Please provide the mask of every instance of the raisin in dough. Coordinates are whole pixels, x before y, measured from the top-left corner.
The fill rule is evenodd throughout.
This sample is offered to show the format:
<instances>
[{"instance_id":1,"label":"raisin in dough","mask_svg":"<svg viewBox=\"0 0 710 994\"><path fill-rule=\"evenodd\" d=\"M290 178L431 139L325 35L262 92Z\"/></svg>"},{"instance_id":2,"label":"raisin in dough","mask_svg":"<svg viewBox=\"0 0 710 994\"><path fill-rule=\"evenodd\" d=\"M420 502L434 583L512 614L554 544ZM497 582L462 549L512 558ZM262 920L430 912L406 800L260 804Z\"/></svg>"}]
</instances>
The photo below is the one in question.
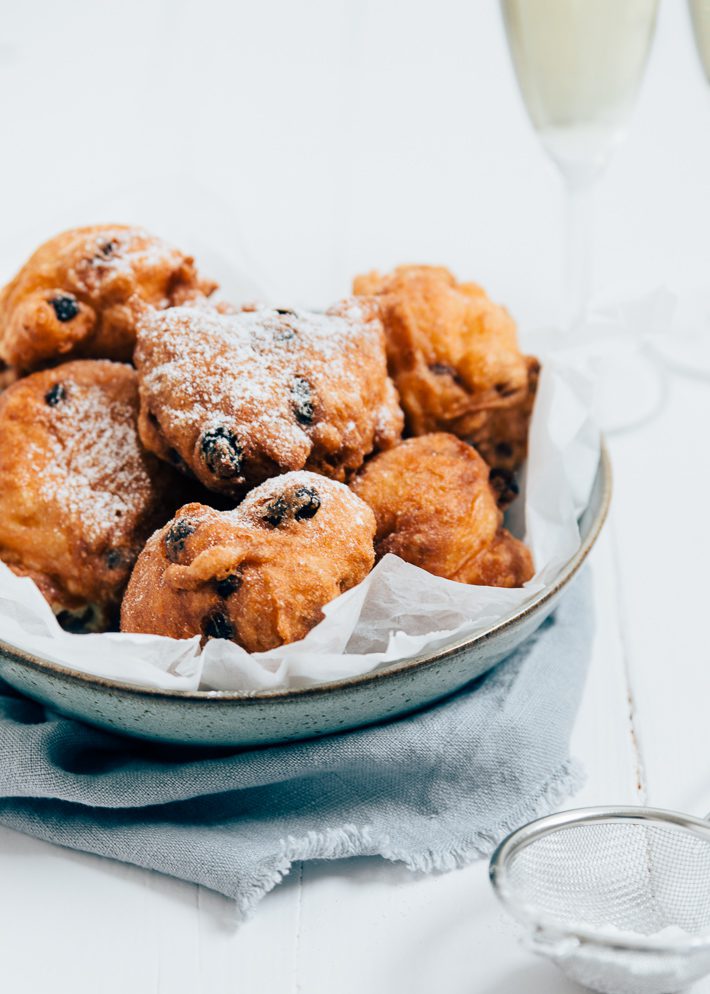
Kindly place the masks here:
<instances>
[{"instance_id":1,"label":"raisin in dough","mask_svg":"<svg viewBox=\"0 0 710 994\"><path fill-rule=\"evenodd\" d=\"M32 577L67 627L81 622L90 628L102 627L118 604L134 562L150 532L170 517L180 500L175 498L175 483L182 483L171 470L141 448L137 431L138 392L136 372L129 366L108 361L78 360L53 369L35 373L11 385L0 397L0 558L18 574Z\"/></svg>"},{"instance_id":2,"label":"raisin in dough","mask_svg":"<svg viewBox=\"0 0 710 994\"><path fill-rule=\"evenodd\" d=\"M374 272L354 279L354 293L374 297L379 307L385 330L389 369L397 388L411 434L418 435L439 431L451 432L476 447L491 467L510 475L525 459L528 431L540 366L535 358L522 355L518 347L515 324L506 310L493 302L480 287L472 283L458 283L446 268L423 266L401 266L388 276Z\"/></svg>"},{"instance_id":3,"label":"raisin in dough","mask_svg":"<svg viewBox=\"0 0 710 994\"><path fill-rule=\"evenodd\" d=\"M474 449L452 435L437 433L409 439L391 450L374 457L352 484L352 488L374 511L377 524L375 546L378 559L390 552L436 575L469 584L514 587L520 586L533 575L532 557L526 546L502 527L502 516L488 478L488 467Z\"/></svg>"},{"instance_id":4,"label":"raisin in dough","mask_svg":"<svg viewBox=\"0 0 710 994\"><path fill-rule=\"evenodd\" d=\"M135 343L135 303L165 308L210 294L217 285L199 277L192 259L143 230L120 225L74 228L49 240L34 253L16 276L0 293L0 360L22 372L71 358L88 357L130 361Z\"/></svg>"},{"instance_id":5,"label":"raisin in dough","mask_svg":"<svg viewBox=\"0 0 710 994\"><path fill-rule=\"evenodd\" d=\"M322 607L363 579L373 566L375 521L371 509L344 485L309 472L292 472L270 480L251 491L238 507L222 513L199 503L186 504L168 525L151 537L136 564L124 598L121 615L121 630L186 638L196 634L232 640L249 651L265 651L302 638L322 617Z\"/></svg>"},{"instance_id":6,"label":"raisin in dough","mask_svg":"<svg viewBox=\"0 0 710 994\"><path fill-rule=\"evenodd\" d=\"M139 374L141 406L139 426L142 440L149 450L194 476L209 489L238 497L249 488L283 472L308 469L341 481L360 467L368 453L392 446L400 437L404 421L393 384L387 375L382 327L376 316L356 303L346 302L323 314L261 308L234 313L222 313L203 307L184 307L145 313L139 321L135 359Z\"/></svg>"}]
</instances>

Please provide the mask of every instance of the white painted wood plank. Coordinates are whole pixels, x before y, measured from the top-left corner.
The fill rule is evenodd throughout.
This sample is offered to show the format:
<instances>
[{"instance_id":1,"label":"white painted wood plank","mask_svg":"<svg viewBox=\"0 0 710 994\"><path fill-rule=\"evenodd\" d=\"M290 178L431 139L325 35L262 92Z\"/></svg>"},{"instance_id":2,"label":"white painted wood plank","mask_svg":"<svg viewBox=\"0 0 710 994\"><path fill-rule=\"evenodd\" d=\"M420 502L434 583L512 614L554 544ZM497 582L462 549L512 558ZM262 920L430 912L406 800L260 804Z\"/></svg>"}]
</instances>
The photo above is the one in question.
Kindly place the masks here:
<instances>
[{"instance_id":1,"label":"white painted wood plank","mask_svg":"<svg viewBox=\"0 0 710 994\"><path fill-rule=\"evenodd\" d=\"M159 971L159 958L151 947L154 924L150 911L150 893L146 886L147 877L140 870L62 850L4 829L0 831L0 953L4 986L22 993L54 989L85 994L100 989L108 994L120 994L126 990L155 991ZM170 913L181 940L182 907L178 899ZM188 954L185 964L186 973L196 977L194 957ZM119 950L130 950L130 954L121 955Z\"/></svg>"},{"instance_id":2,"label":"white painted wood plank","mask_svg":"<svg viewBox=\"0 0 710 994\"><path fill-rule=\"evenodd\" d=\"M614 535L622 581L622 594L639 736L643 749L651 803L703 814L710 810L710 722L707 715L710 698L710 660L707 564L710 559L710 535L704 525L704 508L710 488L710 448L707 442L707 427L710 422L710 384L672 376L668 405L662 416L647 428L611 440L617 486L614 513Z\"/></svg>"},{"instance_id":3,"label":"white painted wood plank","mask_svg":"<svg viewBox=\"0 0 710 994\"><path fill-rule=\"evenodd\" d=\"M199 983L196 990L205 994L291 994L295 972L296 946L300 916L300 872L297 864L289 876L262 901L252 919L236 926L232 903L205 888L200 888L198 934L199 956ZM165 994L194 994L177 975L173 985L165 986Z\"/></svg>"},{"instance_id":4,"label":"white painted wood plank","mask_svg":"<svg viewBox=\"0 0 710 994\"><path fill-rule=\"evenodd\" d=\"M49 990L82 994L196 994L227 994L289 991L293 970L295 924L298 911L298 879L288 882L263 901L256 918L237 929L233 903L219 895L164 876L89 855L64 850L5 829L0 829L0 957L3 990L26 994ZM275 942L281 952L273 956Z\"/></svg>"}]
</instances>

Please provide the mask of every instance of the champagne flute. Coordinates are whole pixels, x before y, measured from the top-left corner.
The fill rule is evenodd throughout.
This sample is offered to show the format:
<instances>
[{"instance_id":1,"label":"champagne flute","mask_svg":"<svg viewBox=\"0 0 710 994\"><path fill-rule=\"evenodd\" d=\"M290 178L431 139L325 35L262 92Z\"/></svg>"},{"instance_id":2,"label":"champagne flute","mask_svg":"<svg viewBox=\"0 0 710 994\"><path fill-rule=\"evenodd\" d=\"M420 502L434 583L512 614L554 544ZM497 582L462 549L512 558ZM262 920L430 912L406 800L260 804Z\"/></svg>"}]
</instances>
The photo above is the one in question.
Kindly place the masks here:
<instances>
[{"instance_id":1,"label":"champagne flute","mask_svg":"<svg viewBox=\"0 0 710 994\"><path fill-rule=\"evenodd\" d=\"M567 190L567 247L564 270L564 303L563 324L568 330L582 324L589 296L593 191L616 146L623 140L648 58L656 21L658 0L501 0L501 7L513 64L526 108L545 150L559 168Z\"/></svg>"},{"instance_id":2,"label":"champagne flute","mask_svg":"<svg viewBox=\"0 0 710 994\"><path fill-rule=\"evenodd\" d=\"M710 379L710 293L706 281L707 259L684 260L684 269L691 271L685 276L676 276L675 282L680 293L676 312L673 333L654 342L654 352L675 372L694 378L706 380ZM710 0L688 0L690 20L702 69L706 80L710 84Z\"/></svg>"},{"instance_id":3,"label":"champagne flute","mask_svg":"<svg viewBox=\"0 0 710 994\"><path fill-rule=\"evenodd\" d=\"M698 51L703 68L708 81L710 84L710 0L689 0L691 19Z\"/></svg>"}]
</instances>

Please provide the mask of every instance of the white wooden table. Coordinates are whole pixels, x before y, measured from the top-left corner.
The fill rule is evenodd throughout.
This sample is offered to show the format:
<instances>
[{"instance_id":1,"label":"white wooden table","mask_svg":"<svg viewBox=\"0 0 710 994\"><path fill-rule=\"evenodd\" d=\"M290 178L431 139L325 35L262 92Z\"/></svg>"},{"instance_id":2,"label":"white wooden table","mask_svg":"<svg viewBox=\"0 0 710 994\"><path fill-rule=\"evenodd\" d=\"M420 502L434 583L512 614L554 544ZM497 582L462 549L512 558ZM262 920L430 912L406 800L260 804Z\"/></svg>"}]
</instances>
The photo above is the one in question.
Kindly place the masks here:
<instances>
[{"instance_id":1,"label":"white wooden table","mask_svg":"<svg viewBox=\"0 0 710 994\"><path fill-rule=\"evenodd\" d=\"M555 317L560 249L560 190L521 111L493 1L310 0L306 3L132 0L44 2L4 5L0 22L0 84L3 100L0 211L3 239L17 264L36 238L51 234L52 217L86 220L86 207L121 185L179 172L224 202L238 250L286 296L314 302L335 298L357 270L412 260L445 262L510 305L524 329ZM287 994L425 994L562 994L573 989L548 965L523 952L488 886L484 862L444 875L423 877L375 859L294 867L291 877L264 900L252 922L236 929L230 903L213 893L147 872L60 849L0 830L0 985L16 994L53 990L59 994ZM706 574L710 537L701 524L710 484L710 386L674 377L665 412L644 429L610 439L616 488L611 520L592 558L598 612L593 664L572 747L588 770L588 783L572 804L648 801L701 813L710 807L710 671ZM664 0L655 48L629 139L616 156L599 197L596 282L601 288L622 278L648 288L704 258L710 272L710 91L703 87L680 0Z\"/></svg>"}]
</instances>

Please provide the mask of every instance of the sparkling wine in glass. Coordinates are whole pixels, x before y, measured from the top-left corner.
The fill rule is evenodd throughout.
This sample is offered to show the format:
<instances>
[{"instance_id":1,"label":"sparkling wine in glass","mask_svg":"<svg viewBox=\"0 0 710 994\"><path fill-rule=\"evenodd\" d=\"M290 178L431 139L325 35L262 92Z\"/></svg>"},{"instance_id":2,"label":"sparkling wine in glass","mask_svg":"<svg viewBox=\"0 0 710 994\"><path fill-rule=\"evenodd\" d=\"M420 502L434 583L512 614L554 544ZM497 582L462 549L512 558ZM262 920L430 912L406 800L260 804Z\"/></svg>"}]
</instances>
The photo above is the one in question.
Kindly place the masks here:
<instances>
[{"instance_id":1,"label":"sparkling wine in glass","mask_svg":"<svg viewBox=\"0 0 710 994\"><path fill-rule=\"evenodd\" d=\"M564 324L568 329L582 322L588 300L590 272L591 195L616 146L624 137L648 58L656 22L658 0L500 0L512 60L526 108L545 150L557 165L567 187L568 215L568 239L564 271Z\"/></svg>"},{"instance_id":2,"label":"sparkling wine in glass","mask_svg":"<svg viewBox=\"0 0 710 994\"><path fill-rule=\"evenodd\" d=\"M710 0L689 0L691 19L697 47L701 62L708 81L710 84Z\"/></svg>"}]
</instances>

